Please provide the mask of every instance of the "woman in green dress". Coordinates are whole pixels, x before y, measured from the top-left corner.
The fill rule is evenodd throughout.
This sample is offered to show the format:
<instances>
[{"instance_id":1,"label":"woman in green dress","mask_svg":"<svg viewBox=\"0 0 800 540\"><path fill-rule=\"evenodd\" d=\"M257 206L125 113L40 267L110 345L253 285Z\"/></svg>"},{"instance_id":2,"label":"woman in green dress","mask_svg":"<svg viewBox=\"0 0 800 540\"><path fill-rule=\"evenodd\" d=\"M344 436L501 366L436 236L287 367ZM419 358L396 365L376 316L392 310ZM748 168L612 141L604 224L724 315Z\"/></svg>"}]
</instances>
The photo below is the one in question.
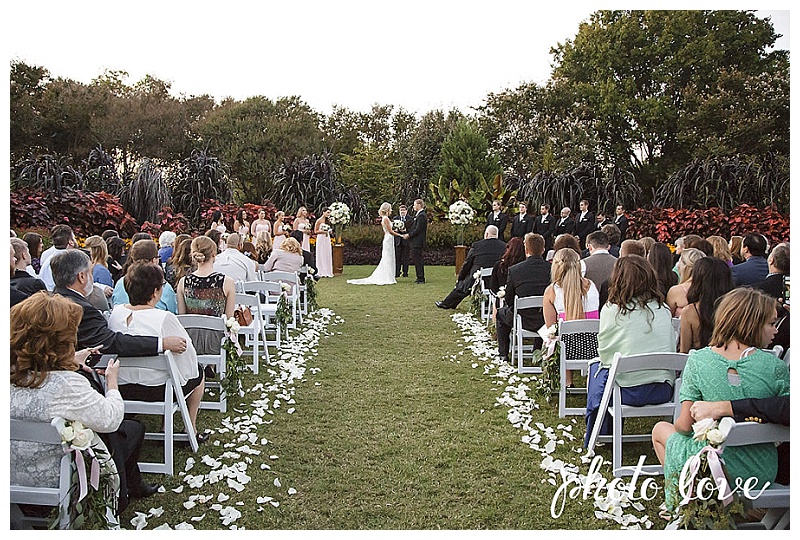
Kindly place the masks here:
<instances>
[{"instance_id":1,"label":"woman in green dress","mask_svg":"<svg viewBox=\"0 0 800 540\"><path fill-rule=\"evenodd\" d=\"M690 353L682 378L680 393L681 413L675 424L660 422L654 427L652 437L655 451L664 468L667 509L674 510L682 498L678 490L678 479L685 463L707 444L692 438L692 425L691 406L696 401L713 401L789 396L789 371L785 363L775 356L760 349L770 343L776 332L777 309L775 299L759 291L748 288L737 288L723 296L715 314L715 324L709 347ZM777 472L777 451L773 443L726 448L722 456L734 488L737 476L743 483L750 478L757 478L759 490L768 482L773 482Z\"/></svg>"}]
</instances>

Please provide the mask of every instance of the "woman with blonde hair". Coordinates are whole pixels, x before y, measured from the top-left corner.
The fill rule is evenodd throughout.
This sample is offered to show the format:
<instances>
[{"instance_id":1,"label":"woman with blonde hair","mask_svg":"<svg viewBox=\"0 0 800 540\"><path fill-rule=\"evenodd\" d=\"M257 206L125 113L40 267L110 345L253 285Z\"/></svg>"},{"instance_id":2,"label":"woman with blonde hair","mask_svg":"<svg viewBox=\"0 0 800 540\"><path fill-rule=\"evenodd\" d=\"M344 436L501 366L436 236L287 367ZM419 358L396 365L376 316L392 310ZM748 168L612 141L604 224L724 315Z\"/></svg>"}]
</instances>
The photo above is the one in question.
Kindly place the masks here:
<instances>
[{"instance_id":1,"label":"woman with blonde hair","mask_svg":"<svg viewBox=\"0 0 800 540\"><path fill-rule=\"evenodd\" d=\"M581 275L580 257L572 248L562 248L556 252L553 258L551 269L551 284L545 289L543 297L543 313L545 325L549 327L559 321L570 320L599 319L599 291L594 283ZM572 383L572 371L568 370L566 376L566 382L569 387Z\"/></svg>"},{"instance_id":2,"label":"woman with blonde hair","mask_svg":"<svg viewBox=\"0 0 800 540\"><path fill-rule=\"evenodd\" d=\"M741 252L744 237L739 235L735 235L730 237L729 244L729 250L731 254L733 266L744 261Z\"/></svg>"},{"instance_id":3,"label":"woman with blonde hair","mask_svg":"<svg viewBox=\"0 0 800 540\"><path fill-rule=\"evenodd\" d=\"M275 221L273 224L272 232L273 238L273 250L276 250L288 236L291 229L284 221L285 217L285 213L282 210L275 213Z\"/></svg>"},{"instance_id":4,"label":"woman with blonde hair","mask_svg":"<svg viewBox=\"0 0 800 540\"><path fill-rule=\"evenodd\" d=\"M293 230L300 230L303 234L301 246L303 250L310 251L310 239L312 231L312 227L308 215L308 210L304 205L299 207L297 214L293 223Z\"/></svg>"},{"instance_id":5,"label":"woman with blonde hair","mask_svg":"<svg viewBox=\"0 0 800 540\"><path fill-rule=\"evenodd\" d=\"M178 314L198 314L218 317L225 315L226 319L233 317L235 306L235 283L231 278L213 270L213 266L217 253L217 245L210 237L200 236L191 241L191 257L197 268L179 280L177 294ZM198 354L214 354L219 352L222 334L214 331L188 331Z\"/></svg>"},{"instance_id":6,"label":"woman with blonde hair","mask_svg":"<svg viewBox=\"0 0 800 540\"><path fill-rule=\"evenodd\" d=\"M114 282L107 265L108 254L107 243L99 236L95 235L87 238L84 244L85 248L89 250L90 258L93 265L93 282L107 286L107 296L110 296L114 286Z\"/></svg>"},{"instance_id":7,"label":"woman with blonde hair","mask_svg":"<svg viewBox=\"0 0 800 540\"><path fill-rule=\"evenodd\" d=\"M684 248L678 261L677 266L679 277L679 283L669 289L666 299L667 304L670 308L673 317L680 317L681 312L688 303L687 294L691 285L692 270L696 261L706 256L703 252L695 248Z\"/></svg>"},{"instance_id":8,"label":"woman with blonde hair","mask_svg":"<svg viewBox=\"0 0 800 540\"><path fill-rule=\"evenodd\" d=\"M714 327L708 347L690 353L683 372L680 392L681 412L675 423L661 422L654 427L652 437L654 449L664 468L667 509L673 510L681 498L678 492L678 480L681 470L690 457L698 453L707 442L693 440L694 404L699 401L710 402L736 400L746 398L766 398L790 395L789 372L786 362L760 349L769 345L776 333L777 301L761 291L748 288L735 288L722 297L714 314ZM774 482L778 468L778 458L775 445L770 443L725 448L723 456L732 486L755 478L759 484L751 487L756 493L768 482Z\"/></svg>"},{"instance_id":9,"label":"woman with blonde hair","mask_svg":"<svg viewBox=\"0 0 800 540\"><path fill-rule=\"evenodd\" d=\"M732 258L728 242L722 237L717 235L713 235L706 238L706 240L713 246L713 256L725 262L729 268L733 266Z\"/></svg>"},{"instance_id":10,"label":"woman with blonde hair","mask_svg":"<svg viewBox=\"0 0 800 540\"><path fill-rule=\"evenodd\" d=\"M176 240L172 257L167 262L165 269L166 280L174 289L180 279L193 270L193 265L191 259L191 246L192 238L187 235L180 235Z\"/></svg>"},{"instance_id":11,"label":"woman with blonde hair","mask_svg":"<svg viewBox=\"0 0 800 540\"><path fill-rule=\"evenodd\" d=\"M302 250L300 244L296 239L290 237L283 241L278 249L275 248L263 267L264 272L273 271L278 271L297 272L303 264Z\"/></svg>"},{"instance_id":12,"label":"woman with blonde hair","mask_svg":"<svg viewBox=\"0 0 800 540\"><path fill-rule=\"evenodd\" d=\"M384 234L382 244L382 251L381 258L378 265L369 277L358 279L347 280L347 284L366 285L379 285L396 284L395 271L396 271L394 237L402 236L392 229L390 216L392 212L392 208L389 202L383 202L378 211L381 221L381 226Z\"/></svg>"},{"instance_id":13,"label":"woman with blonde hair","mask_svg":"<svg viewBox=\"0 0 800 540\"><path fill-rule=\"evenodd\" d=\"M268 259L273 249L272 238L268 230L262 229L258 234L256 238L255 249L255 256L258 264L264 264Z\"/></svg>"}]
</instances>

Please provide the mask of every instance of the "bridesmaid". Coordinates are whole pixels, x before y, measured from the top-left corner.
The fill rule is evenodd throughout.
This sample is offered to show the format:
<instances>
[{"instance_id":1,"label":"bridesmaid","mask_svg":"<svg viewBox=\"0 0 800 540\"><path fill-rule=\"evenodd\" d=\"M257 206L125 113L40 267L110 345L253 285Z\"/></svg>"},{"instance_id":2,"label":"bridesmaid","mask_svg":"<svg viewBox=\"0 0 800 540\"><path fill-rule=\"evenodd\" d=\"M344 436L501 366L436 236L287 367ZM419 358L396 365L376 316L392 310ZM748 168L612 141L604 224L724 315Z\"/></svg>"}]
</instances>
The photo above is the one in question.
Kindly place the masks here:
<instances>
[{"instance_id":1,"label":"bridesmaid","mask_svg":"<svg viewBox=\"0 0 800 540\"><path fill-rule=\"evenodd\" d=\"M330 225L329 223L330 209L325 207L320 218L316 220L314 231L316 235L316 263L319 277L333 277L332 251L329 233L330 233Z\"/></svg>"},{"instance_id":2,"label":"bridesmaid","mask_svg":"<svg viewBox=\"0 0 800 540\"><path fill-rule=\"evenodd\" d=\"M298 210L293 226L294 230L299 230L303 233L303 237L301 245L302 249L310 252L310 238L312 231L310 222L308 216L308 212L306 206L301 206Z\"/></svg>"},{"instance_id":3,"label":"bridesmaid","mask_svg":"<svg viewBox=\"0 0 800 540\"><path fill-rule=\"evenodd\" d=\"M271 238L272 232L272 225L270 221L266 219L266 212L263 208L258 211L258 219L253 221L251 225L251 236L256 239L261 231L267 231Z\"/></svg>"},{"instance_id":4,"label":"bridesmaid","mask_svg":"<svg viewBox=\"0 0 800 540\"><path fill-rule=\"evenodd\" d=\"M247 218L247 214L245 209L239 209L236 214L233 225L234 232L236 232L239 234L243 241L247 241L251 238L250 229L250 224Z\"/></svg>"},{"instance_id":5,"label":"bridesmaid","mask_svg":"<svg viewBox=\"0 0 800 540\"><path fill-rule=\"evenodd\" d=\"M274 223L272 232L273 236L273 251L279 248L281 244L288 236L289 231L285 231L286 225L284 222L285 214L283 211L277 211L275 217L276 219Z\"/></svg>"}]
</instances>

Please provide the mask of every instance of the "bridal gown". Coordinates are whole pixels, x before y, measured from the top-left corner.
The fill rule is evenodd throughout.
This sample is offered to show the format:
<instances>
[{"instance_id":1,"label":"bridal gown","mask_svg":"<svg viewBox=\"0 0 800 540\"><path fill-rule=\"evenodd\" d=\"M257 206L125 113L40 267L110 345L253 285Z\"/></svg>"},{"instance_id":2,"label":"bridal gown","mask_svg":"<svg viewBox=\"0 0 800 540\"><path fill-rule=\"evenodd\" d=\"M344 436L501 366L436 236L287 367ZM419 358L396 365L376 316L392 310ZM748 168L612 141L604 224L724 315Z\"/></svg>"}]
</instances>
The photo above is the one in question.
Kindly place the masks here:
<instances>
[{"instance_id":1,"label":"bridal gown","mask_svg":"<svg viewBox=\"0 0 800 540\"><path fill-rule=\"evenodd\" d=\"M367 278L347 280L347 283L359 285L379 285L396 284L395 274L396 270L395 263L395 255L394 236L386 230L386 226L384 224L384 236L382 244L382 254L380 262L371 275Z\"/></svg>"}]
</instances>

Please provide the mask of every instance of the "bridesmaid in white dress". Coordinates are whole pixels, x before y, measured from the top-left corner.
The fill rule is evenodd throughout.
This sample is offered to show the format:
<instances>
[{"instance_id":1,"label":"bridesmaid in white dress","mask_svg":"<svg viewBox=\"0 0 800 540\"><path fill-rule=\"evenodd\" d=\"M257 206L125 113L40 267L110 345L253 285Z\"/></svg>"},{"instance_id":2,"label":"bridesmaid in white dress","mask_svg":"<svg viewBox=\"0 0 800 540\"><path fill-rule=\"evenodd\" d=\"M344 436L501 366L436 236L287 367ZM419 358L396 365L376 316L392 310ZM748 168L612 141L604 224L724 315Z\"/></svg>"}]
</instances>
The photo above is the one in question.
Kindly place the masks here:
<instances>
[{"instance_id":1,"label":"bridesmaid in white dress","mask_svg":"<svg viewBox=\"0 0 800 540\"><path fill-rule=\"evenodd\" d=\"M282 211L278 211L275 215L275 220L272 231L273 237L273 251L278 249L283 241L288 237L288 233L285 229L286 224L284 222L285 213Z\"/></svg>"},{"instance_id":2,"label":"bridesmaid in white dress","mask_svg":"<svg viewBox=\"0 0 800 540\"><path fill-rule=\"evenodd\" d=\"M316 263L319 277L333 277L332 250L329 233L330 233L330 225L328 221L330 214L330 209L325 207L319 219L315 222L314 232L316 236Z\"/></svg>"},{"instance_id":3,"label":"bridesmaid in white dress","mask_svg":"<svg viewBox=\"0 0 800 540\"><path fill-rule=\"evenodd\" d=\"M257 238L259 233L263 230L265 230L269 232L271 239L272 235L272 223L266 219L266 212L264 209L260 209L258 213L258 219L253 221L251 225L251 235L253 238Z\"/></svg>"},{"instance_id":4,"label":"bridesmaid in white dress","mask_svg":"<svg viewBox=\"0 0 800 540\"><path fill-rule=\"evenodd\" d=\"M381 223L384 234L382 245L382 253L380 261L378 265L370 276L366 278L347 280L347 283L359 285L379 285L396 284L395 273L396 269L395 262L395 252L394 237L401 235L392 230L390 217L392 210L391 206L388 202L384 202L379 209L379 214L381 217Z\"/></svg>"},{"instance_id":5,"label":"bridesmaid in white dress","mask_svg":"<svg viewBox=\"0 0 800 540\"><path fill-rule=\"evenodd\" d=\"M305 206L301 206L298 210L297 214L293 223L294 230L299 230L303 233L303 237L301 245L302 249L310 252L310 237L312 232L307 209Z\"/></svg>"}]
</instances>

